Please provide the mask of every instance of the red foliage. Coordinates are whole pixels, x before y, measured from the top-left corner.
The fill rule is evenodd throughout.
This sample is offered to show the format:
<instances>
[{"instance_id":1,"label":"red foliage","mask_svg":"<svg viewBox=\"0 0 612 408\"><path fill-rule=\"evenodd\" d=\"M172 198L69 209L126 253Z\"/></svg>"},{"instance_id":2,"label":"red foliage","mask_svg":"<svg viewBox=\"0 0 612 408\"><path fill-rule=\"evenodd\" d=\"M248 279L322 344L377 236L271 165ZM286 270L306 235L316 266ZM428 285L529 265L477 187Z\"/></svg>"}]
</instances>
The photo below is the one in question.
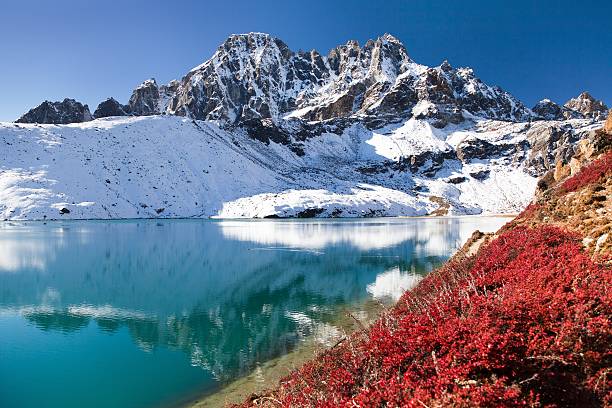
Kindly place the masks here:
<instances>
[{"instance_id":1,"label":"red foliage","mask_svg":"<svg viewBox=\"0 0 612 408\"><path fill-rule=\"evenodd\" d=\"M534 203L530 203L518 216L517 219L527 219L532 218L540 211L542 207L538 204ZM512 222L509 223L512 225Z\"/></svg>"},{"instance_id":2,"label":"red foliage","mask_svg":"<svg viewBox=\"0 0 612 408\"><path fill-rule=\"evenodd\" d=\"M583 168L575 175L566 180L561 186L561 191L566 192L573 192L589 184L596 182L605 176L607 173L612 171L612 150L602 157L586 166Z\"/></svg>"},{"instance_id":3,"label":"red foliage","mask_svg":"<svg viewBox=\"0 0 612 408\"><path fill-rule=\"evenodd\" d=\"M284 406L316 406L327 407L350 406L408 406L599 406L612 403L612 359L611 294L612 272L608 266L597 264L583 252L575 236L554 227L545 226L534 229L520 227L507 231L484 248L475 261L452 262L427 277L413 290L405 293L394 309L382 317L366 332L360 332L301 368L282 381L280 387L266 399Z\"/></svg>"}]
</instances>

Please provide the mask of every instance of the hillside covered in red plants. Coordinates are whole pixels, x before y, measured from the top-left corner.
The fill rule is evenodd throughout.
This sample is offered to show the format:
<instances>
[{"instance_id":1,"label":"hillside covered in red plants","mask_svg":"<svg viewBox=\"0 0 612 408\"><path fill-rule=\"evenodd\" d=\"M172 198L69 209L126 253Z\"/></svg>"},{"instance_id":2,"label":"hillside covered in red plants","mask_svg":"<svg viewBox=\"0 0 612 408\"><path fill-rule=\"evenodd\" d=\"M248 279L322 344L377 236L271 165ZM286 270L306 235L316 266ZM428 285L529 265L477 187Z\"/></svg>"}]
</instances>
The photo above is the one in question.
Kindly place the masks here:
<instances>
[{"instance_id":1,"label":"hillside covered in red plants","mask_svg":"<svg viewBox=\"0 0 612 408\"><path fill-rule=\"evenodd\" d=\"M612 406L612 258L610 251L612 228L612 137L603 130L594 133L592 140L580 146L572 163L560 164L554 173L543 178L533 204L492 237L476 233L460 253L440 269L432 273L368 328L354 333L281 381L277 389L250 397L242 406L349 407L544 406L551 407L589 407Z\"/></svg>"}]
</instances>

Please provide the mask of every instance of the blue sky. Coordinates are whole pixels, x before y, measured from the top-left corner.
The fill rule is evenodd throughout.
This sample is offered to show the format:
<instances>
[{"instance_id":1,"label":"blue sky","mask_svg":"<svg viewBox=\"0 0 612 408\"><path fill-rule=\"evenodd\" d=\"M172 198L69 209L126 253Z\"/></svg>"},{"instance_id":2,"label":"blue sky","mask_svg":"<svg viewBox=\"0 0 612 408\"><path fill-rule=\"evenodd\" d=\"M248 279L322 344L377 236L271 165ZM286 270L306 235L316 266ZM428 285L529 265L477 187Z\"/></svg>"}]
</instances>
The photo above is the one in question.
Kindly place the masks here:
<instances>
[{"instance_id":1,"label":"blue sky","mask_svg":"<svg viewBox=\"0 0 612 408\"><path fill-rule=\"evenodd\" d=\"M147 78L154 77L161 83L180 77L190 69L210 57L216 48L229 34L253 31L267 32L284 40L293 50L314 48L324 53L336 45L355 39L361 43L388 32L402 40L412 58L419 63L438 66L445 58L454 66L470 66L487 83L499 85L531 106L544 96L561 103L585 89L611 106L612 99L612 2L604 0L558 1L495 0L483 1L400 0L342 1L326 0L290 1L202 1L108 0L102 1L31 0L27 1L4 1L1 9L0 44L0 121L13 120L45 99L56 100L71 97L89 104L92 112L99 102L111 96L125 103L134 87Z\"/></svg>"}]
</instances>

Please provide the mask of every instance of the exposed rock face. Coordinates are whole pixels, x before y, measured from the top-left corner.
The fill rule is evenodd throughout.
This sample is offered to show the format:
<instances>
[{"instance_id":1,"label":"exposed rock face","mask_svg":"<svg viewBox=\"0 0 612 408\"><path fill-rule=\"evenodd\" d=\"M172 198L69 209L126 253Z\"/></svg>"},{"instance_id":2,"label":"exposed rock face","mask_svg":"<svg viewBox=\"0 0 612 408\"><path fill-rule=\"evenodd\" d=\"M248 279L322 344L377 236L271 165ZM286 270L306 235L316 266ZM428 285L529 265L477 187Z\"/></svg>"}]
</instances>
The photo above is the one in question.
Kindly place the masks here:
<instances>
[{"instance_id":1,"label":"exposed rock face","mask_svg":"<svg viewBox=\"0 0 612 408\"><path fill-rule=\"evenodd\" d=\"M73 99L66 98L61 102L55 102L45 101L37 107L30 110L15 122L22 123L58 124L78 123L93 120L92 116L87 105L82 104Z\"/></svg>"},{"instance_id":2,"label":"exposed rock face","mask_svg":"<svg viewBox=\"0 0 612 408\"><path fill-rule=\"evenodd\" d=\"M521 160L525 157L525 152L529 150L529 144L526 140L518 143L492 143L485 140L473 138L468 138L460 143L457 147L456 152L457 157L464 163L468 163L474 160L489 159L504 156L512 162Z\"/></svg>"},{"instance_id":3,"label":"exposed rock face","mask_svg":"<svg viewBox=\"0 0 612 408\"><path fill-rule=\"evenodd\" d=\"M587 92L583 92L577 97L569 100L563 105L567 108L580 113L586 117L595 119L596 120L605 120L608 110L607 106L601 101L595 99Z\"/></svg>"},{"instance_id":4,"label":"exposed rock face","mask_svg":"<svg viewBox=\"0 0 612 408\"><path fill-rule=\"evenodd\" d=\"M294 52L281 40L262 33L231 35L217 50L211 58L192 70L181 80L159 86L154 79L146 80L134 90L128 104L122 105L112 98L101 103L96 110L95 117L170 114L215 121L224 128L242 127L254 138L266 141L280 138L291 145L291 138L301 142L320 133L313 132L312 123L324 123L345 128L356 121L369 129L375 129L411 118L424 119L436 128L443 128L450 124L459 124L472 117L519 122L534 119L561 120L587 117L602 121L607 110L604 104L585 93L561 106L549 100L542 100L531 110L502 89L485 84L468 68L454 68L446 60L439 67L427 67L413 61L400 41L391 35L386 34L361 46L353 40L333 49L325 56L314 50ZM20 120L44 123L64 123L87 120L92 116L85 112L77 117L56 113L57 109L47 102L38 108L38 113L29 112Z\"/></svg>"},{"instance_id":5,"label":"exposed rock face","mask_svg":"<svg viewBox=\"0 0 612 408\"><path fill-rule=\"evenodd\" d=\"M606 133L611 134L612 134L612 109L611 109L608 114L608 116L603 129Z\"/></svg>"},{"instance_id":6,"label":"exposed rock face","mask_svg":"<svg viewBox=\"0 0 612 408\"><path fill-rule=\"evenodd\" d=\"M536 205L531 220L525 219L521 222L528 223L536 219L539 223L555 224L579 233L583 236L582 243L586 249L595 253L600 252L609 252L612 248L612 224L610 214L612 214L612 179L608 170L611 162L612 140L604 128L591 131L575 145L575 152L569 161L557 162L553 178L553 172L548 172L540 181L533 201ZM579 177L572 182L568 177L575 176L586 166L595 166L602 173L586 182Z\"/></svg>"},{"instance_id":7,"label":"exposed rock face","mask_svg":"<svg viewBox=\"0 0 612 408\"><path fill-rule=\"evenodd\" d=\"M411 155L407 156L400 162L400 166L406 163L409 170L414 173L419 172L424 175L430 177L434 176L438 170L442 168L446 160L452 160L457 158L456 153L451 150L445 150L443 151L426 151L419 154ZM398 170L403 170L401 166Z\"/></svg>"},{"instance_id":8,"label":"exposed rock face","mask_svg":"<svg viewBox=\"0 0 612 408\"><path fill-rule=\"evenodd\" d=\"M160 102L160 90L154 78L145 81L134 90L128 104L129 113L139 116L144 116L160 114L161 113L159 104Z\"/></svg>"},{"instance_id":9,"label":"exposed rock face","mask_svg":"<svg viewBox=\"0 0 612 408\"><path fill-rule=\"evenodd\" d=\"M278 128L270 119L264 120L253 119L243 124L249 129L249 136L262 142L268 144L272 141L281 144L287 144L291 141L289 134Z\"/></svg>"},{"instance_id":10,"label":"exposed rock face","mask_svg":"<svg viewBox=\"0 0 612 408\"><path fill-rule=\"evenodd\" d=\"M129 107L121 104L112 97L104 101L99 104L94 113L94 117L97 118L109 117L118 116L126 116L128 111L129 111Z\"/></svg>"},{"instance_id":11,"label":"exposed rock face","mask_svg":"<svg viewBox=\"0 0 612 408\"><path fill-rule=\"evenodd\" d=\"M532 109L533 113L539 118L547 120L558 120L575 119L584 118L584 115L579 112L570 109L565 106L561 106L552 101L548 99L544 99L537 103Z\"/></svg>"},{"instance_id":12,"label":"exposed rock face","mask_svg":"<svg viewBox=\"0 0 612 408\"><path fill-rule=\"evenodd\" d=\"M470 173L470 176L478 180L484 180L488 178L490 174L490 171L485 169L486 170L481 170L475 171Z\"/></svg>"},{"instance_id":13,"label":"exposed rock face","mask_svg":"<svg viewBox=\"0 0 612 408\"><path fill-rule=\"evenodd\" d=\"M555 163L568 163L571 158L575 153L576 142L587 135L576 132L569 126L553 125L528 131L526 135L528 141L531 149L527 158L527 169L531 175L541 175L550 170L555 169Z\"/></svg>"},{"instance_id":14,"label":"exposed rock face","mask_svg":"<svg viewBox=\"0 0 612 408\"><path fill-rule=\"evenodd\" d=\"M546 120L563 120L563 113L561 107L557 104L548 99L545 99L538 102L531 110L539 117Z\"/></svg>"},{"instance_id":15,"label":"exposed rock face","mask_svg":"<svg viewBox=\"0 0 612 408\"><path fill-rule=\"evenodd\" d=\"M158 115L166 112L169 101L175 94L179 85L179 81L172 81L166 85L159 86L154 78L145 81L134 90L127 105L123 105L111 98L101 103L96 110L95 117L120 116L130 115L141 116Z\"/></svg>"},{"instance_id":16,"label":"exposed rock face","mask_svg":"<svg viewBox=\"0 0 612 408\"><path fill-rule=\"evenodd\" d=\"M159 86L159 94L158 109L162 114L168 112L168 106L171 101L175 96L179 88L180 84L178 80L171 80L168 84Z\"/></svg>"},{"instance_id":17,"label":"exposed rock face","mask_svg":"<svg viewBox=\"0 0 612 408\"><path fill-rule=\"evenodd\" d=\"M182 79L169 103L166 112L206 120L214 120L227 124L237 124L256 119L270 119L277 124L287 117L321 121L340 118L358 118L371 128L411 117L431 119L435 127L442 127L449 123L458 123L464 120L463 111L482 117L517 121L528 118L531 113L523 104L501 89L484 84L467 68L453 68L446 62L439 67L431 68L412 62L401 42L389 34L367 42L362 48L354 40L335 48L325 57L315 51L294 53L280 40L260 32L232 36L221 45L211 59L194 69ZM155 90L151 89L151 99L156 100Z\"/></svg>"},{"instance_id":18,"label":"exposed rock face","mask_svg":"<svg viewBox=\"0 0 612 408\"><path fill-rule=\"evenodd\" d=\"M200 119L218 120L222 122L234 123L255 118L278 118L282 112L287 112L295 108L298 94L313 86L323 86L323 76L330 74L321 57L317 52L295 54L281 41L266 34L252 33L231 36L218 49L211 59L193 70L182 80L176 95L171 102L169 108L171 112Z\"/></svg>"}]
</instances>

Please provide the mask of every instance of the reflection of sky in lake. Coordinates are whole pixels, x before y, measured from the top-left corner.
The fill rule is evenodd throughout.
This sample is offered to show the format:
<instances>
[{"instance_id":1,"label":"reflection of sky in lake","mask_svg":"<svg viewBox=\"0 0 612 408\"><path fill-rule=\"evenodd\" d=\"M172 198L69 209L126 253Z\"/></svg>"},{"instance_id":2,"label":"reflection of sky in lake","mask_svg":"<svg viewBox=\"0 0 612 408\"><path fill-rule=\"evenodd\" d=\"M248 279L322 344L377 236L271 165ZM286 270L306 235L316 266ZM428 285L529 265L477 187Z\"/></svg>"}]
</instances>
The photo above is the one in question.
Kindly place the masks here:
<instances>
[{"instance_id":1,"label":"reflection of sky in lake","mask_svg":"<svg viewBox=\"0 0 612 408\"><path fill-rule=\"evenodd\" d=\"M496 218L452 218L448 219L387 219L340 221L203 221L199 220L44 223L0 223L0 406L47 406L46 400L57 406L148 406L172 402L190 394L216 388L220 382L247 373L256 363L289 351L300 339L328 326L336 309L371 297L393 299L441 262L476 229L496 230L504 221ZM116 392L100 394L100 386L118 387ZM73 384L70 395L60 391L68 384ZM27 391L44 382L36 393ZM101 359L105 370L96 367Z\"/></svg>"}]
</instances>

